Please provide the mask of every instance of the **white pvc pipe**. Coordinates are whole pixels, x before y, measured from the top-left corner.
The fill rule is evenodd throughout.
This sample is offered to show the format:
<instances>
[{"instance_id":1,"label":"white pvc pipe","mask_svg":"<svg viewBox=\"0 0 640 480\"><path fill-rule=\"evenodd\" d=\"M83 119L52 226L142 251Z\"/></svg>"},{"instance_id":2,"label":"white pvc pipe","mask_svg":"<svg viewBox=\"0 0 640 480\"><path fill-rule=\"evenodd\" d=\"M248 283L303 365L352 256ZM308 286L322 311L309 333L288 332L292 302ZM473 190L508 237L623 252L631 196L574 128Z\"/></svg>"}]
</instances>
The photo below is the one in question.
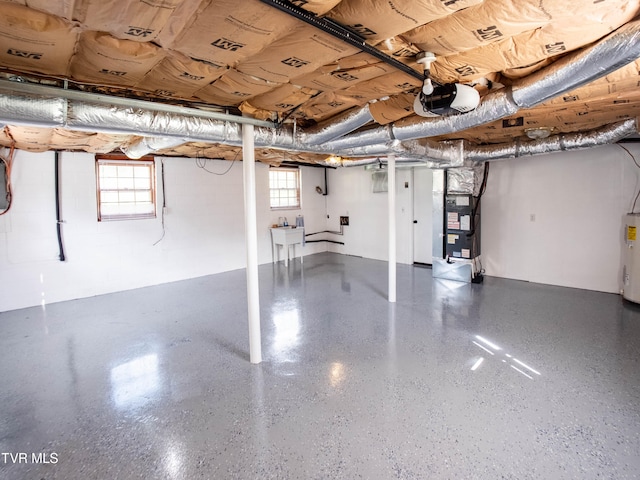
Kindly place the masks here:
<instances>
[{"instance_id":1,"label":"white pvc pipe","mask_svg":"<svg viewBox=\"0 0 640 480\"><path fill-rule=\"evenodd\" d=\"M256 198L255 163L254 136L254 126L249 124L242 124L243 153L243 173L245 217L246 257L248 315L249 333L250 363L255 364L262 362L259 293L258 266L257 227Z\"/></svg>"},{"instance_id":2,"label":"white pvc pipe","mask_svg":"<svg viewBox=\"0 0 640 480\"><path fill-rule=\"evenodd\" d=\"M388 235L389 239L389 259L388 263L389 271L388 302L396 302L396 175L395 164L396 162L395 155L391 154L387 156L388 178L388 215L389 231Z\"/></svg>"}]
</instances>

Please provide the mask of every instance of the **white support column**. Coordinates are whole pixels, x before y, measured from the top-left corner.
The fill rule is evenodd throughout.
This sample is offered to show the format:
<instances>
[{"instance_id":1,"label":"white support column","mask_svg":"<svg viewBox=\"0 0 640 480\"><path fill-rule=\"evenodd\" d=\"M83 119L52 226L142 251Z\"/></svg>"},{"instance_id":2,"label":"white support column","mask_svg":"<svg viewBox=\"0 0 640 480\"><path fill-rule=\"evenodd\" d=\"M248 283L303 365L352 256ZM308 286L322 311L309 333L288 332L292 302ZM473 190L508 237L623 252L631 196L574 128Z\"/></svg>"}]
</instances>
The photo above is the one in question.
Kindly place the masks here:
<instances>
[{"instance_id":1,"label":"white support column","mask_svg":"<svg viewBox=\"0 0 640 480\"><path fill-rule=\"evenodd\" d=\"M251 363L256 364L262 362L261 343L260 309L259 300L258 262L257 231L256 194L255 167L254 134L254 125L242 124L243 153L243 172L245 215L245 226L247 290L250 358Z\"/></svg>"},{"instance_id":2,"label":"white support column","mask_svg":"<svg viewBox=\"0 0 640 480\"><path fill-rule=\"evenodd\" d=\"M396 302L396 186L395 155L391 154L387 156L388 176L388 221L389 225L388 242L389 246L388 263L389 273L388 302Z\"/></svg>"}]
</instances>

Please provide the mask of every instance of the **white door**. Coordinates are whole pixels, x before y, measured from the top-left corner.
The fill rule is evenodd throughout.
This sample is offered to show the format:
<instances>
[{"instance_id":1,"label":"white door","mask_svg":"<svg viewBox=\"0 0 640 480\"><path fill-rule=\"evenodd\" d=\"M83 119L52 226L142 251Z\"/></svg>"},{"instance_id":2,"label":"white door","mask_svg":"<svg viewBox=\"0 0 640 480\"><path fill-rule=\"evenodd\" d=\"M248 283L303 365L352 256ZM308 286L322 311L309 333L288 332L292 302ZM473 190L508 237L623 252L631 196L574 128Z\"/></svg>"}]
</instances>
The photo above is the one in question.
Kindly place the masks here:
<instances>
[{"instance_id":1,"label":"white door","mask_svg":"<svg viewBox=\"0 0 640 480\"><path fill-rule=\"evenodd\" d=\"M414 206L413 204L414 217L413 221L414 263L432 264L432 234L433 172L431 169L420 167L414 167L414 187L413 191L414 197Z\"/></svg>"}]
</instances>

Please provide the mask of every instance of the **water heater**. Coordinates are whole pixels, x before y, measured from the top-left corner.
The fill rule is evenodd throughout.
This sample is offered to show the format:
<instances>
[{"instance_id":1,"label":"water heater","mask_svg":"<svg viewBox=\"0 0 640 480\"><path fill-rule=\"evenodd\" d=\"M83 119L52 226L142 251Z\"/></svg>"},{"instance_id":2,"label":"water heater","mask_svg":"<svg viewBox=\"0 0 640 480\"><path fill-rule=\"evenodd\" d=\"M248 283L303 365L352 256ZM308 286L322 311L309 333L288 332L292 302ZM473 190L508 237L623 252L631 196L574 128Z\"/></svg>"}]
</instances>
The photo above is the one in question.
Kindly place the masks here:
<instances>
[{"instance_id":1,"label":"water heater","mask_svg":"<svg viewBox=\"0 0 640 480\"><path fill-rule=\"evenodd\" d=\"M640 303L640 243L637 242L640 224L640 213L632 213L626 215L624 233L625 239L624 256L623 279L623 298L636 303Z\"/></svg>"}]
</instances>

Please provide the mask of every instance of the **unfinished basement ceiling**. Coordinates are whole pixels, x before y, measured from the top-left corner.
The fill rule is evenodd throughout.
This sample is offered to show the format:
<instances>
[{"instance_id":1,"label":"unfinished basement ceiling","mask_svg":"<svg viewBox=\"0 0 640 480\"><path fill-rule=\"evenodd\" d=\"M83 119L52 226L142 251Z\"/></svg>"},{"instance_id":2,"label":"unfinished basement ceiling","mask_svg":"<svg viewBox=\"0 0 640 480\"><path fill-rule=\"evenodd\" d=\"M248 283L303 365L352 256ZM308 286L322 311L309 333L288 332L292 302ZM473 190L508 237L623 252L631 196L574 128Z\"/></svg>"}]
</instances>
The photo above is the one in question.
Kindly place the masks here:
<instances>
[{"instance_id":1,"label":"unfinished basement ceiling","mask_svg":"<svg viewBox=\"0 0 640 480\"><path fill-rule=\"evenodd\" d=\"M179 105L210 111L238 114L303 129L328 124L346 113L367 106L371 121L357 128L376 132L380 126L392 124L404 126L425 120L413 113L413 102L422 81L259 0L19 0L0 3L0 69L2 79ZM553 72L553 65L565 56L587 49L634 20L640 9L640 0L521 0L510 2L495 0L299 0L291 3L321 18L331 19L359 34L373 47L421 73L415 54L431 50L438 56L430 71L437 82L464 82L477 88L483 100L543 72ZM433 143L461 139L479 145L527 142L530 129L569 134L584 132L640 116L640 61L632 62L573 91L565 92L541 104L492 121L440 135L427 135ZM30 151L61 150L109 153L140 140L136 135L6 122L0 144ZM239 146L222 142L188 141L182 144L158 150L156 154L234 159ZM327 152L296 152L269 148L268 141L255 152L258 159L272 163L286 162L321 163Z\"/></svg>"}]
</instances>

